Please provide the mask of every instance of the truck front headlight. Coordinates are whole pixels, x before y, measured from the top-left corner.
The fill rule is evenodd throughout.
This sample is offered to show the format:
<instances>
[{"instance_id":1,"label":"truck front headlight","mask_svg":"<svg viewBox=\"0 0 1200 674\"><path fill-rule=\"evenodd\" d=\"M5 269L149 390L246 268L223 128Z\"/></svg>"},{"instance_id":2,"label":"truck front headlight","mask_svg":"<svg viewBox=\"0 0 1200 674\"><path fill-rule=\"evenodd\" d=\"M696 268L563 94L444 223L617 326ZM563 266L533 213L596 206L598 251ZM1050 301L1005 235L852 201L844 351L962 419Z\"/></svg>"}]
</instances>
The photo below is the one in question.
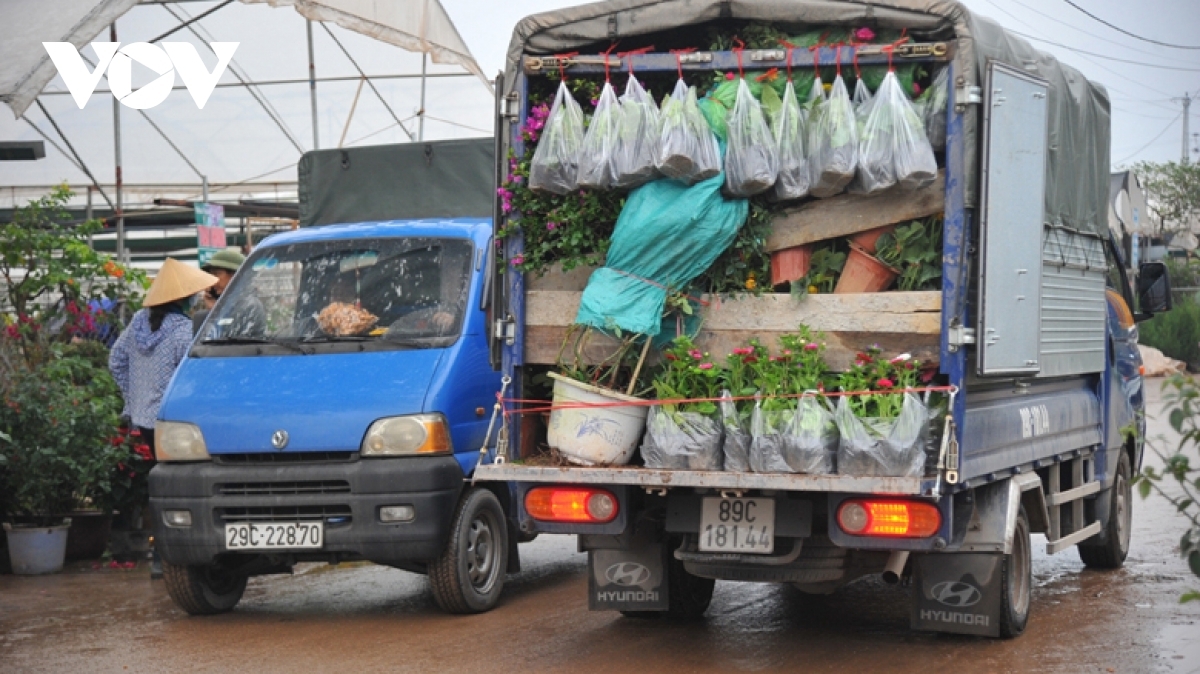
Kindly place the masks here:
<instances>
[{"instance_id":1,"label":"truck front headlight","mask_svg":"<svg viewBox=\"0 0 1200 674\"><path fill-rule=\"evenodd\" d=\"M361 446L361 456L400 456L451 453L452 447L449 432L444 417L439 414L419 414L380 419L374 422L367 431Z\"/></svg>"},{"instance_id":2,"label":"truck front headlight","mask_svg":"<svg viewBox=\"0 0 1200 674\"><path fill-rule=\"evenodd\" d=\"M158 461L197 461L210 459L202 433L199 427L190 423L162 421L157 421L155 427L156 457Z\"/></svg>"}]
</instances>

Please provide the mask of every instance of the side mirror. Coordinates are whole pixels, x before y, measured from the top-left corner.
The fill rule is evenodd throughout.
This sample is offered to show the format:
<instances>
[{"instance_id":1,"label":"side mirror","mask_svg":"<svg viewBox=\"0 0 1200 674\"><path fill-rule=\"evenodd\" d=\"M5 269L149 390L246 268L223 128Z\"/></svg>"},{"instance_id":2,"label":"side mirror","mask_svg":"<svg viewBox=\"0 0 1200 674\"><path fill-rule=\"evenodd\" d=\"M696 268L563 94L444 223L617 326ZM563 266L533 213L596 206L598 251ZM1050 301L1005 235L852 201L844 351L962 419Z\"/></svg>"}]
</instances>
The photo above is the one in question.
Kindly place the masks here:
<instances>
[{"instance_id":1,"label":"side mirror","mask_svg":"<svg viewBox=\"0 0 1200 674\"><path fill-rule=\"evenodd\" d=\"M194 313L192 317L192 321L193 337L195 337L199 332L206 319L209 314L209 310L199 310Z\"/></svg>"},{"instance_id":2,"label":"side mirror","mask_svg":"<svg viewBox=\"0 0 1200 674\"><path fill-rule=\"evenodd\" d=\"M1173 306L1170 281L1166 265L1162 262L1145 262L1140 265L1137 282L1137 292L1141 314L1139 318L1148 318L1154 314L1169 311Z\"/></svg>"}]
</instances>

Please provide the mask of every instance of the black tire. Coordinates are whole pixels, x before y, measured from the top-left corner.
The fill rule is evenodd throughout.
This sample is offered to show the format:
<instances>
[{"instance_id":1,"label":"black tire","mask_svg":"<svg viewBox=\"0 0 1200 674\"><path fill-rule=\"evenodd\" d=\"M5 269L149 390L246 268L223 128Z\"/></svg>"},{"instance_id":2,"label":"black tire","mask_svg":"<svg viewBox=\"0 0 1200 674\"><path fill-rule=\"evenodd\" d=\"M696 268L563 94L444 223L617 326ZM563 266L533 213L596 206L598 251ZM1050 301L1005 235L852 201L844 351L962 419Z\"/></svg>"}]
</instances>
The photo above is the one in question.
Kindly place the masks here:
<instances>
[{"instance_id":1,"label":"black tire","mask_svg":"<svg viewBox=\"0 0 1200 674\"><path fill-rule=\"evenodd\" d=\"M215 566L183 566L172 564L163 559L163 579L169 594L178 606L191 615L213 615L228 612L238 604L244 593L248 577L223 570Z\"/></svg>"},{"instance_id":2,"label":"black tire","mask_svg":"<svg viewBox=\"0 0 1200 674\"><path fill-rule=\"evenodd\" d=\"M1031 606L1032 592L1032 552L1029 522L1023 505L1020 509L1014 532L1012 552L1004 556L1001 567L1001 579L1000 636L1004 638L1013 638L1023 633L1027 624Z\"/></svg>"},{"instance_id":3,"label":"black tire","mask_svg":"<svg viewBox=\"0 0 1200 674\"><path fill-rule=\"evenodd\" d=\"M685 570L683 563L671 555L668 559L667 567L668 579L668 611L620 611L627 617L643 619L665 617L677 620L686 620L697 619L703 616L710 604L715 586L715 580L694 575ZM679 540L671 540L668 555L679 545Z\"/></svg>"},{"instance_id":4,"label":"black tire","mask_svg":"<svg viewBox=\"0 0 1200 674\"><path fill-rule=\"evenodd\" d=\"M443 610L456 614L479 613L491 610L498 601L504 584L509 546L507 528L503 509L494 494L484 489L470 489L464 494L455 513L448 542L441 556L428 565L428 574L436 601Z\"/></svg>"},{"instance_id":5,"label":"black tire","mask_svg":"<svg viewBox=\"0 0 1200 674\"><path fill-rule=\"evenodd\" d=\"M1132 525L1132 504L1131 467L1128 454L1122 450L1119 460L1110 497L1111 506L1107 524L1101 535L1080 543L1077 547L1080 558L1087 567L1099 569L1116 569L1122 567L1129 551ZM1100 538L1099 544L1093 541Z\"/></svg>"}]
</instances>

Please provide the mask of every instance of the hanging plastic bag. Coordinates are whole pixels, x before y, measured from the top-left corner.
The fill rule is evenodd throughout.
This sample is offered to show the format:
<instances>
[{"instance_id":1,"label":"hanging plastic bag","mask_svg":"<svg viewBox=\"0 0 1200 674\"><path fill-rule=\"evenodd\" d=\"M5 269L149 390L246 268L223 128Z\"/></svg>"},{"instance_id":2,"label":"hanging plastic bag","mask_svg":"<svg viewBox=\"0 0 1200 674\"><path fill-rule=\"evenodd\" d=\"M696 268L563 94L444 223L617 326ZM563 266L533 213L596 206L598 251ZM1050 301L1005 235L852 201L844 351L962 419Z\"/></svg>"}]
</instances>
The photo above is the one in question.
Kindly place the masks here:
<instances>
[{"instance_id":1,"label":"hanging plastic bag","mask_svg":"<svg viewBox=\"0 0 1200 674\"><path fill-rule=\"evenodd\" d=\"M778 160L775 153L775 142L768 125L761 105L752 95L743 77L739 83L735 103L727 119L728 147L725 160L727 191L734 196L747 197L766 191L775 183L778 172Z\"/></svg>"},{"instance_id":2,"label":"hanging plastic bag","mask_svg":"<svg viewBox=\"0 0 1200 674\"><path fill-rule=\"evenodd\" d=\"M721 166L718 142L698 106L696 90L687 86L683 79L679 79L672 94L664 102L661 112L660 145L655 167L664 175L692 185L720 174Z\"/></svg>"},{"instance_id":3,"label":"hanging plastic bag","mask_svg":"<svg viewBox=\"0 0 1200 674\"><path fill-rule=\"evenodd\" d=\"M620 99L621 121L616 157L615 187L626 189L636 187L657 177L656 159L659 153L660 137L660 113L658 107L636 78L631 73L624 93Z\"/></svg>"},{"instance_id":4,"label":"hanging plastic bag","mask_svg":"<svg viewBox=\"0 0 1200 674\"><path fill-rule=\"evenodd\" d=\"M531 162L529 184L531 189L559 194L565 194L578 189L578 155L584 139L583 112L567 87L566 81L561 81L538 144Z\"/></svg>"},{"instance_id":5,"label":"hanging plastic bag","mask_svg":"<svg viewBox=\"0 0 1200 674\"><path fill-rule=\"evenodd\" d=\"M914 102L914 107L924 122L926 134L931 146L936 152L945 149L948 84L948 68L943 67L938 72L931 84Z\"/></svg>"},{"instance_id":6,"label":"hanging plastic bag","mask_svg":"<svg viewBox=\"0 0 1200 674\"><path fill-rule=\"evenodd\" d=\"M855 416L847 397L841 398L837 406L835 417L840 439L838 444L837 461L838 473L842 475L880 477L920 477L924 474L926 437L928 430L929 411L914 394L905 394L900 413L896 418L862 418Z\"/></svg>"},{"instance_id":7,"label":"hanging plastic bag","mask_svg":"<svg viewBox=\"0 0 1200 674\"><path fill-rule=\"evenodd\" d=\"M808 158L810 171L810 194L820 198L833 196L841 192L854 176L858 161L858 148L857 127L853 106L843 78L839 75L835 79L827 100L817 104L816 112L809 126Z\"/></svg>"},{"instance_id":8,"label":"hanging plastic bag","mask_svg":"<svg viewBox=\"0 0 1200 674\"><path fill-rule=\"evenodd\" d=\"M893 130L893 155L896 180L905 189L917 189L931 184L936 177L938 168L932 147L926 133L924 120L918 117L908 97L893 72L884 78L885 85L890 82L887 93L894 117ZM875 107L883 107L881 103Z\"/></svg>"},{"instance_id":9,"label":"hanging plastic bag","mask_svg":"<svg viewBox=\"0 0 1200 674\"><path fill-rule=\"evenodd\" d=\"M722 425L716 420L695 412L669 412L656 405L649 412L641 452L645 467L661 469L720 471L723 465Z\"/></svg>"},{"instance_id":10,"label":"hanging plastic bag","mask_svg":"<svg viewBox=\"0 0 1200 674\"><path fill-rule=\"evenodd\" d=\"M580 149L578 181L580 186L598 189L608 189L614 186L617 174L616 160L618 143L620 139L621 113L620 103L610 82L606 81L603 88L594 113Z\"/></svg>"},{"instance_id":11,"label":"hanging plastic bag","mask_svg":"<svg viewBox=\"0 0 1200 674\"><path fill-rule=\"evenodd\" d=\"M751 442L751 436L745 427L736 403L732 399L731 393L727 390L723 390L718 404L724 429L723 449L724 461L724 470L732 472L750 472L749 453Z\"/></svg>"},{"instance_id":12,"label":"hanging plastic bag","mask_svg":"<svg viewBox=\"0 0 1200 674\"><path fill-rule=\"evenodd\" d=\"M759 400L752 414L751 427L750 466L754 472L781 472L815 474L833 474L838 448L838 437L833 415L817 396L809 396L798 399L796 409L769 411L763 409Z\"/></svg>"},{"instance_id":13,"label":"hanging plastic bag","mask_svg":"<svg viewBox=\"0 0 1200 674\"><path fill-rule=\"evenodd\" d=\"M804 144L805 138L804 115L795 94L793 84L790 79L786 85L779 114L773 120L773 127L779 164L778 178L775 187L775 196L780 200L798 199L807 195L809 190L809 173Z\"/></svg>"},{"instance_id":14,"label":"hanging plastic bag","mask_svg":"<svg viewBox=\"0 0 1200 674\"><path fill-rule=\"evenodd\" d=\"M873 96L862 78L859 78L856 83L852 99L859 134L862 135L865 123L870 111L870 107L873 100Z\"/></svg>"}]
</instances>

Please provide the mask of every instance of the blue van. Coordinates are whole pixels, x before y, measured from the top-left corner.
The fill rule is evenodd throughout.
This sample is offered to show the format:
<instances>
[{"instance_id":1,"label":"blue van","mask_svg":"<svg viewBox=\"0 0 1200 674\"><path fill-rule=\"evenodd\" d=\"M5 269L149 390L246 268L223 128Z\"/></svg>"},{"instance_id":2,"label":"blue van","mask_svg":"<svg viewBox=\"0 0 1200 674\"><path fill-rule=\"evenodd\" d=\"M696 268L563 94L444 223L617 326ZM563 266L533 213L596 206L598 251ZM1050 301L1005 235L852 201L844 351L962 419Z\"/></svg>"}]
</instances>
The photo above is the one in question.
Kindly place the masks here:
<instances>
[{"instance_id":1,"label":"blue van","mask_svg":"<svg viewBox=\"0 0 1200 674\"><path fill-rule=\"evenodd\" d=\"M230 611L241 598L249 576L288 572L297 562L366 560L429 575L437 602L447 611L462 613L488 610L497 602L507 572L517 570L516 534L506 485L472 488L466 483L486 439L501 376L489 360L487 274L493 263L491 218L431 218L307 227L269 237L254 250L206 319L165 395L155 430L158 463L150 475L151 505L167 589L177 604L192 615Z\"/></svg>"}]
</instances>

